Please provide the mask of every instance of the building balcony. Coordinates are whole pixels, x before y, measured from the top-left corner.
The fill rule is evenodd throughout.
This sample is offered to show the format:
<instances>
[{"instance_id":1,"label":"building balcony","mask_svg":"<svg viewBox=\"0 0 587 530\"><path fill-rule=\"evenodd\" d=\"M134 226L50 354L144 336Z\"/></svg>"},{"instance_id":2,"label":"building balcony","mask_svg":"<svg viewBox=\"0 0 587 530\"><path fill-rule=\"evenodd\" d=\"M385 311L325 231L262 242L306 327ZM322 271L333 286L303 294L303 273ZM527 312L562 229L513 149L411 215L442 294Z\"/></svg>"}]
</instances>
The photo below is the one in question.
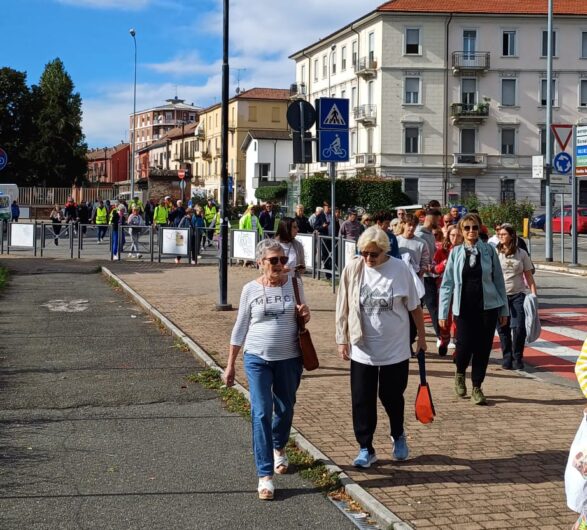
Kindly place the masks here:
<instances>
[{"instance_id":1,"label":"building balcony","mask_svg":"<svg viewBox=\"0 0 587 530\"><path fill-rule=\"evenodd\" d=\"M355 166L360 167L368 167L375 166L376 162L376 155L372 153L364 153L355 155Z\"/></svg>"},{"instance_id":2,"label":"building balcony","mask_svg":"<svg viewBox=\"0 0 587 530\"><path fill-rule=\"evenodd\" d=\"M305 83L294 83L290 85L289 97L293 100L300 99L304 99L307 95L307 88Z\"/></svg>"},{"instance_id":3,"label":"building balcony","mask_svg":"<svg viewBox=\"0 0 587 530\"><path fill-rule=\"evenodd\" d=\"M456 175L480 175L485 173L487 169L487 154L483 153L455 153L453 156L452 173Z\"/></svg>"},{"instance_id":4,"label":"building balcony","mask_svg":"<svg viewBox=\"0 0 587 530\"><path fill-rule=\"evenodd\" d=\"M356 75L366 78L374 77L376 76L378 64L376 59L373 57L361 57L354 65L354 71Z\"/></svg>"},{"instance_id":5,"label":"building balcony","mask_svg":"<svg viewBox=\"0 0 587 530\"><path fill-rule=\"evenodd\" d=\"M482 73L488 71L490 67L490 52L472 52L458 51L452 53L452 67L453 75L478 72Z\"/></svg>"},{"instance_id":6,"label":"building balcony","mask_svg":"<svg viewBox=\"0 0 587 530\"><path fill-rule=\"evenodd\" d=\"M211 160L212 156L210 152L210 151L205 150L207 151L201 151L201 155L204 160Z\"/></svg>"},{"instance_id":7,"label":"building balcony","mask_svg":"<svg viewBox=\"0 0 587 530\"><path fill-rule=\"evenodd\" d=\"M205 137L205 131L203 127L204 126L198 126L195 131L194 136L199 139L204 139Z\"/></svg>"},{"instance_id":8,"label":"building balcony","mask_svg":"<svg viewBox=\"0 0 587 530\"><path fill-rule=\"evenodd\" d=\"M482 102L474 104L462 103L453 103L451 106L451 119L453 125L468 124L481 124L485 122L489 115L489 102Z\"/></svg>"},{"instance_id":9,"label":"building balcony","mask_svg":"<svg viewBox=\"0 0 587 530\"><path fill-rule=\"evenodd\" d=\"M353 109L353 115L356 122L365 124L366 125L375 125L376 121L377 112L376 105L368 104L364 104Z\"/></svg>"},{"instance_id":10,"label":"building balcony","mask_svg":"<svg viewBox=\"0 0 587 530\"><path fill-rule=\"evenodd\" d=\"M304 172L305 170L305 164L298 164L293 163L289 164L289 175L293 174L294 175L300 172Z\"/></svg>"}]
</instances>

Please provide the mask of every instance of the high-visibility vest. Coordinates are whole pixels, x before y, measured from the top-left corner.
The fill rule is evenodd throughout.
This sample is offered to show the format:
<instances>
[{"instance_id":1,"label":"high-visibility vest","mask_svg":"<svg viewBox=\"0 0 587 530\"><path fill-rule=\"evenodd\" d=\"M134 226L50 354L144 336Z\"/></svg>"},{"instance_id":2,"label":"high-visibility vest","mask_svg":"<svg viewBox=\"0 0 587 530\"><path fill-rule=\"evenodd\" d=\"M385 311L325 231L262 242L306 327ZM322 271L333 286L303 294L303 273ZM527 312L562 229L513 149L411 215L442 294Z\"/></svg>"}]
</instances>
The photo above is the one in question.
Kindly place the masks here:
<instances>
[{"instance_id":1,"label":"high-visibility vest","mask_svg":"<svg viewBox=\"0 0 587 530\"><path fill-rule=\"evenodd\" d=\"M209 225L212 220L214 219L217 214L217 210L215 206L210 207L206 204L204 207L204 217L206 221L207 224Z\"/></svg>"},{"instance_id":2,"label":"high-visibility vest","mask_svg":"<svg viewBox=\"0 0 587 530\"><path fill-rule=\"evenodd\" d=\"M96 210L96 216L95 223L98 224L107 224L108 214L108 212L106 207L98 207Z\"/></svg>"},{"instance_id":3,"label":"high-visibility vest","mask_svg":"<svg viewBox=\"0 0 587 530\"><path fill-rule=\"evenodd\" d=\"M168 213L169 213L166 207L164 206L159 205L155 207L154 214L154 220L155 224L160 224L162 225L167 224L168 218Z\"/></svg>"}]
</instances>

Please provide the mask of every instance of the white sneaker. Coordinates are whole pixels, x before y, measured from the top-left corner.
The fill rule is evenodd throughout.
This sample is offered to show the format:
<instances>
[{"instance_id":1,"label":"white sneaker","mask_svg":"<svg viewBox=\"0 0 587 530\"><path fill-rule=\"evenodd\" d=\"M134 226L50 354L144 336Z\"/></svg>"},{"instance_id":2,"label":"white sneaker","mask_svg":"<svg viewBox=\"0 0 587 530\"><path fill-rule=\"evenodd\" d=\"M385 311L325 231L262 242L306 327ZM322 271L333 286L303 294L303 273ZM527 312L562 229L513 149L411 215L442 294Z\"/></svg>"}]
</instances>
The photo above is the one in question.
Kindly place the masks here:
<instances>
[{"instance_id":1,"label":"white sneaker","mask_svg":"<svg viewBox=\"0 0 587 530\"><path fill-rule=\"evenodd\" d=\"M138 254L137 253L136 258L140 258L138 259L142 258L142 254Z\"/></svg>"},{"instance_id":2,"label":"white sneaker","mask_svg":"<svg viewBox=\"0 0 587 530\"><path fill-rule=\"evenodd\" d=\"M134 258L134 255L131 253L129 253L128 256L128 258Z\"/></svg>"},{"instance_id":3,"label":"white sneaker","mask_svg":"<svg viewBox=\"0 0 587 530\"><path fill-rule=\"evenodd\" d=\"M202 256L200 255L197 256L198 259L202 259Z\"/></svg>"},{"instance_id":4,"label":"white sneaker","mask_svg":"<svg viewBox=\"0 0 587 530\"><path fill-rule=\"evenodd\" d=\"M436 345L437 348L440 347L441 343L441 341L438 337Z\"/></svg>"},{"instance_id":5,"label":"white sneaker","mask_svg":"<svg viewBox=\"0 0 587 530\"><path fill-rule=\"evenodd\" d=\"M178 264L180 263L180 258L175 257L177 258L175 258L175 263Z\"/></svg>"},{"instance_id":6,"label":"white sneaker","mask_svg":"<svg viewBox=\"0 0 587 530\"><path fill-rule=\"evenodd\" d=\"M451 340L448 345L448 349L456 349L456 344Z\"/></svg>"},{"instance_id":7,"label":"white sneaker","mask_svg":"<svg viewBox=\"0 0 587 530\"><path fill-rule=\"evenodd\" d=\"M195 260L191 260L191 264L194 265L196 265L196 261Z\"/></svg>"}]
</instances>

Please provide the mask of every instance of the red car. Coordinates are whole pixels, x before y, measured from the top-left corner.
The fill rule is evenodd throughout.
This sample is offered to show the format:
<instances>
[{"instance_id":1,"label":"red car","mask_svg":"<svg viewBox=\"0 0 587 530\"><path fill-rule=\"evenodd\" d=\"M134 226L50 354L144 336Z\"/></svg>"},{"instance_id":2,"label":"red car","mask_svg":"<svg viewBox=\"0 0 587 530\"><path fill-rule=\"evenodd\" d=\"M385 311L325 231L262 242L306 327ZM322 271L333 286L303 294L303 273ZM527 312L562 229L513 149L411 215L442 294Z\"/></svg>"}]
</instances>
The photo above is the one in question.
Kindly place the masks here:
<instances>
[{"instance_id":1,"label":"red car","mask_svg":"<svg viewBox=\"0 0 587 530\"><path fill-rule=\"evenodd\" d=\"M577 209L577 234L587 234L587 207L583 206L579 206ZM563 209L563 231L569 235L571 232L571 225L572 215L570 206ZM556 211L552 221L552 228L554 233L560 233L561 229L561 222L560 211Z\"/></svg>"}]
</instances>

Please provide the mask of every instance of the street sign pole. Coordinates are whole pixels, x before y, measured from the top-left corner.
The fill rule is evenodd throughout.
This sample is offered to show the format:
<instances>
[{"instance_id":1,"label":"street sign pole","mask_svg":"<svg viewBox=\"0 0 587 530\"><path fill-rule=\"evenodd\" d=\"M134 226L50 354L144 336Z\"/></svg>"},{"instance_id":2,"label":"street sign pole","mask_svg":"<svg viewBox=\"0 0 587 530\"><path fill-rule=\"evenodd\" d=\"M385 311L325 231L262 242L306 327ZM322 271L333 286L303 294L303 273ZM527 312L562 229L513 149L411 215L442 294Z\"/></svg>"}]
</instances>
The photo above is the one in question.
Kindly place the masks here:
<instances>
[{"instance_id":1,"label":"street sign pole","mask_svg":"<svg viewBox=\"0 0 587 530\"><path fill-rule=\"evenodd\" d=\"M546 209L545 230L546 234L545 251L545 259L548 263L553 261L553 243L552 220L552 209L551 186L550 177L552 169L551 129L552 121L552 45L553 15L553 0L548 0L547 58L546 117L546 196Z\"/></svg>"},{"instance_id":2,"label":"street sign pole","mask_svg":"<svg viewBox=\"0 0 587 530\"><path fill-rule=\"evenodd\" d=\"M333 293L335 293L336 285L336 277L335 277L337 253L336 248L336 239L338 234L336 234L336 191L335 187L336 177L336 162L329 162L329 175L331 182L331 224L332 228L331 241L331 252L332 286Z\"/></svg>"},{"instance_id":3,"label":"street sign pole","mask_svg":"<svg viewBox=\"0 0 587 530\"><path fill-rule=\"evenodd\" d=\"M576 156L577 148L576 150L577 138L577 127L573 125L573 141L572 145L573 161L571 175L572 208L571 211L571 239L572 249L571 266L578 266L578 241L577 218L577 192L576 163ZM561 204L561 225L563 220L562 209L563 204Z\"/></svg>"}]
</instances>

